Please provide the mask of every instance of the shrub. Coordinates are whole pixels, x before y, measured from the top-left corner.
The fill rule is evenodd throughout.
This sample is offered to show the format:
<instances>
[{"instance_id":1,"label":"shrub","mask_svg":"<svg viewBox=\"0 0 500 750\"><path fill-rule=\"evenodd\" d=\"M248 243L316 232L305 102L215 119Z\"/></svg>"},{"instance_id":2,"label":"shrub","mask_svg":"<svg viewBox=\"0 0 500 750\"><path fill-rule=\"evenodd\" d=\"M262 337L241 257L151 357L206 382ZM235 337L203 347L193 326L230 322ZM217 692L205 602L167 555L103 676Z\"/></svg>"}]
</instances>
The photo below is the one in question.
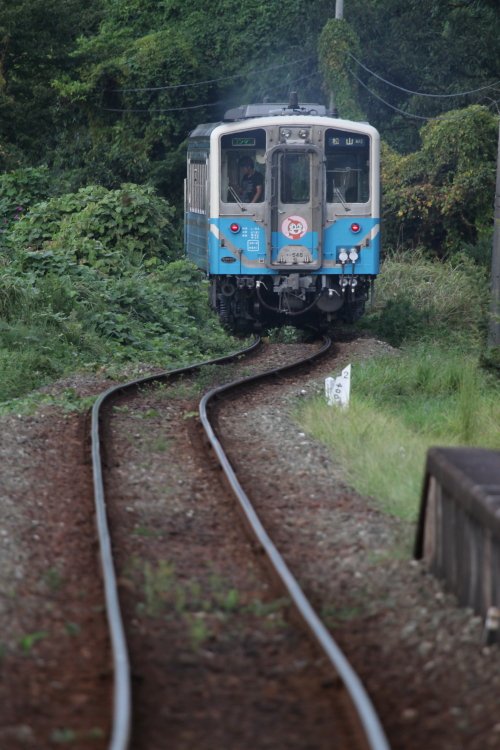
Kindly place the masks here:
<instances>
[{"instance_id":1,"label":"shrub","mask_svg":"<svg viewBox=\"0 0 500 750\"><path fill-rule=\"evenodd\" d=\"M492 346L494 347L489 347L482 352L480 358L480 363L483 368L498 377L500 377L500 346Z\"/></svg>"},{"instance_id":2,"label":"shrub","mask_svg":"<svg viewBox=\"0 0 500 750\"><path fill-rule=\"evenodd\" d=\"M140 361L168 368L218 356L238 349L241 345L222 329L218 320L209 309L206 285L199 270L189 262L182 260L149 269L135 268L124 276L112 275L107 278L91 267L84 276L59 275L53 273L14 275L12 264L0 280L0 401L21 396L29 391L79 368L94 369L105 366L116 372L120 371L122 363Z\"/></svg>"},{"instance_id":3,"label":"shrub","mask_svg":"<svg viewBox=\"0 0 500 750\"><path fill-rule=\"evenodd\" d=\"M48 197L50 190L50 183L49 170L45 167L34 168L30 167L15 170L8 174L0 175L0 248L6 243L6 233L16 225L31 205L35 204Z\"/></svg>"},{"instance_id":4,"label":"shrub","mask_svg":"<svg viewBox=\"0 0 500 750\"><path fill-rule=\"evenodd\" d=\"M479 237L476 243L463 243L462 247L464 252L474 263L487 269L489 273L491 267L493 235L493 231L491 227L483 236Z\"/></svg>"},{"instance_id":5,"label":"shrub","mask_svg":"<svg viewBox=\"0 0 500 750\"><path fill-rule=\"evenodd\" d=\"M452 261L433 262L425 258L421 251L395 254L384 260L376 286L376 306L358 325L373 331L397 347L404 341L419 337L454 334L473 335L479 342L485 329L489 297L489 276L485 267L476 265L473 260L463 255L455 257Z\"/></svg>"},{"instance_id":6,"label":"shrub","mask_svg":"<svg viewBox=\"0 0 500 750\"><path fill-rule=\"evenodd\" d=\"M113 272L122 273L128 262L138 266L143 262L148 266L157 264L160 260L167 261L172 260L179 255L179 246L172 226L173 210L165 200L157 196L154 188L129 184L113 191L97 186L92 186L35 205L18 222L7 238L13 251L25 251L21 256L26 270L31 268L38 271L51 268L59 268L64 259L96 268L108 273Z\"/></svg>"},{"instance_id":7,"label":"shrub","mask_svg":"<svg viewBox=\"0 0 500 750\"><path fill-rule=\"evenodd\" d=\"M381 312L372 316L367 326L383 339L393 346L398 347L406 340L417 338L423 334L429 322L431 310L419 310L414 307L411 301L400 296L394 299L389 299Z\"/></svg>"}]
</instances>

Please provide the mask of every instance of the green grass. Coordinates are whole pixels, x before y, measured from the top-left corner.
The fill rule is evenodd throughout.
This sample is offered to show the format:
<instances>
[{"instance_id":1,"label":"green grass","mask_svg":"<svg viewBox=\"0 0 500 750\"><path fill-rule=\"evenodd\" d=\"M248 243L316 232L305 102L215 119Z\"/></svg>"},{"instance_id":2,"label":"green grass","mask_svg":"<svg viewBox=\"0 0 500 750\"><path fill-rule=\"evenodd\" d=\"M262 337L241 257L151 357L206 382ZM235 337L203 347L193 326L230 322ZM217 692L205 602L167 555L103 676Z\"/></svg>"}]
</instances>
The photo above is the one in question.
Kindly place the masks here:
<instances>
[{"instance_id":1,"label":"green grass","mask_svg":"<svg viewBox=\"0 0 500 750\"><path fill-rule=\"evenodd\" d=\"M164 560L158 560L156 565L134 559L127 573L134 581L135 587L141 598L136 604L136 613L138 617L165 617L169 619L175 616L183 621L193 649L197 651L201 643L211 636L220 623L226 623L226 633L230 632L229 627L238 627L239 617L244 615L256 618L259 625L268 628L280 628L284 626L284 609L290 605L289 600L282 598L264 603L257 599L245 603L239 591L230 585L230 581L210 571L213 565L207 561L207 573L198 579L186 580L177 573L174 564Z\"/></svg>"},{"instance_id":2,"label":"green grass","mask_svg":"<svg viewBox=\"0 0 500 750\"><path fill-rule=\"evenodd\" d=\"M391 255L384 261L376 285L374 309L368 308L367 313L357 324L358 328L370 330L396 347L410 340L438 340L460 345L468 349L484 336L489 302L489 282L487 270L465 255L449 261L438 262L427 260L418 249L417 251Z\"/></svg>"},{"instance_id":3,"label":"green grass","mask_svg":"<svg viewBox=\"0 0 500 750\"><path fill-rule=\"evenodd\" d=\"M45 631L40 631L35 633L26 635L19 638L19 644L22 650L25 654L29 654L33 646L39 641L44 639L48 637L48 633Z\"/></svg>"},{"instance_id":4,"label":"green grass","mask_svg":"<svg viewBox=\"0 0 500 750\"><path fill-rule=\"evenodd\" d=\"M472 445L500 449L500 385L496 379L479 368L476 355L462 349L421 343L405 347L393 356L387 355L352 364L351 405L345 410L327 406L324 397L311 400L300 409L297 418L303 429L330 448L335 459L340 462L351 485L360 492L376 499L384 510L406 519L414 520L417 514L422 484L426 452L431 445Z\"/></svg>"}]
</instances>

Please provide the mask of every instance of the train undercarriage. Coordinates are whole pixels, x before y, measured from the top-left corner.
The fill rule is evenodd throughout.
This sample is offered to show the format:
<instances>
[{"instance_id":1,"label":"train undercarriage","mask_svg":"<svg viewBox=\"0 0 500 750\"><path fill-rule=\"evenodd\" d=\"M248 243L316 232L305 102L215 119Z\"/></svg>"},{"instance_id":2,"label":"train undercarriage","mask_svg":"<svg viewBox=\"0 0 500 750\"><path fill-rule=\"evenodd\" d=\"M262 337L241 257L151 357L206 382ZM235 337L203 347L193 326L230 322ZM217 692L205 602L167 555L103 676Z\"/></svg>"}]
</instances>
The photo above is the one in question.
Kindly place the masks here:
<instances>
[{"instance_id":1,"label":"train undercarriage","mask_svg":"<svg viewBox=\"0 0 500 750\"><path fill-rule=\"evenodd\" d=\"M364 314L366 302L373 287L373 276L318 275L295 273L257 276L215 276L211 277L210 298L211 306L224 321L238 329L259 330L266 326L273 325L313 326L320 329L326 328L334 321L353 323Z\"/></svg>"}]
</instances>

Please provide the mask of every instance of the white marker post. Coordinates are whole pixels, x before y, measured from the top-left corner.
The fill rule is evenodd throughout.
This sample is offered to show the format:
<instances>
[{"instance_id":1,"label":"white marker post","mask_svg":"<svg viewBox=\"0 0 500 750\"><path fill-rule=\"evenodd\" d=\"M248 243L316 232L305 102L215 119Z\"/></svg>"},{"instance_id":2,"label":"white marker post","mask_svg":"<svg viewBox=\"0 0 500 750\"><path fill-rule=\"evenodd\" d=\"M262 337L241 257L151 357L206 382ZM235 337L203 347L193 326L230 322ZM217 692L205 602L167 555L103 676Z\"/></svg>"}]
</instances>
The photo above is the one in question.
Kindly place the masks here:
<instances>
[{"instance_id":1,"label":"white marker post","mask_svg":"<svg viewBox=\"0 0 500 750\"><path fill-rule=\"evenodd\" d=\"M346 409L349 404L350 393L351 365L349 365L343 370L341 375L335 378L329 377L325 379L325 393L329 406L336 405Z\"/></svg>"}]
</instances>

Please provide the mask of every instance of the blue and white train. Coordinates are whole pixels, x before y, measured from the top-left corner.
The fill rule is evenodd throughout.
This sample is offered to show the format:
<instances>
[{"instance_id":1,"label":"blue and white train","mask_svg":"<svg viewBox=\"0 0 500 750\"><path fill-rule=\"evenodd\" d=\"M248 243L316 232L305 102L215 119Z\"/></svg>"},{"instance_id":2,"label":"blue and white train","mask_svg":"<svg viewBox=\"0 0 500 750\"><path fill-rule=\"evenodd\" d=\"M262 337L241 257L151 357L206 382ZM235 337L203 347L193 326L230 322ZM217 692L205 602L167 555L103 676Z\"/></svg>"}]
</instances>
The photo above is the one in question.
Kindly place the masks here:
<instances>
[{"instance_id":1,"label":"blue and white train","mask_svg":"<svg viewBox=\"0 0 500 750\"><path fill-rule=\"evenodd\" d=\"M380 222L379 133L368 124L335 118L323 105L308 104L300 105L292 92L290 104L268 103L246 105L227 111L223 122L199 125L188 137L188 158L185 188L185 239L188 257L210 278L210 301L222 318L237 327L261 328L263 324L303 321L321 327L336 319L352 322L361 316L379 270Z\"/></svg>"}]
</instances>

